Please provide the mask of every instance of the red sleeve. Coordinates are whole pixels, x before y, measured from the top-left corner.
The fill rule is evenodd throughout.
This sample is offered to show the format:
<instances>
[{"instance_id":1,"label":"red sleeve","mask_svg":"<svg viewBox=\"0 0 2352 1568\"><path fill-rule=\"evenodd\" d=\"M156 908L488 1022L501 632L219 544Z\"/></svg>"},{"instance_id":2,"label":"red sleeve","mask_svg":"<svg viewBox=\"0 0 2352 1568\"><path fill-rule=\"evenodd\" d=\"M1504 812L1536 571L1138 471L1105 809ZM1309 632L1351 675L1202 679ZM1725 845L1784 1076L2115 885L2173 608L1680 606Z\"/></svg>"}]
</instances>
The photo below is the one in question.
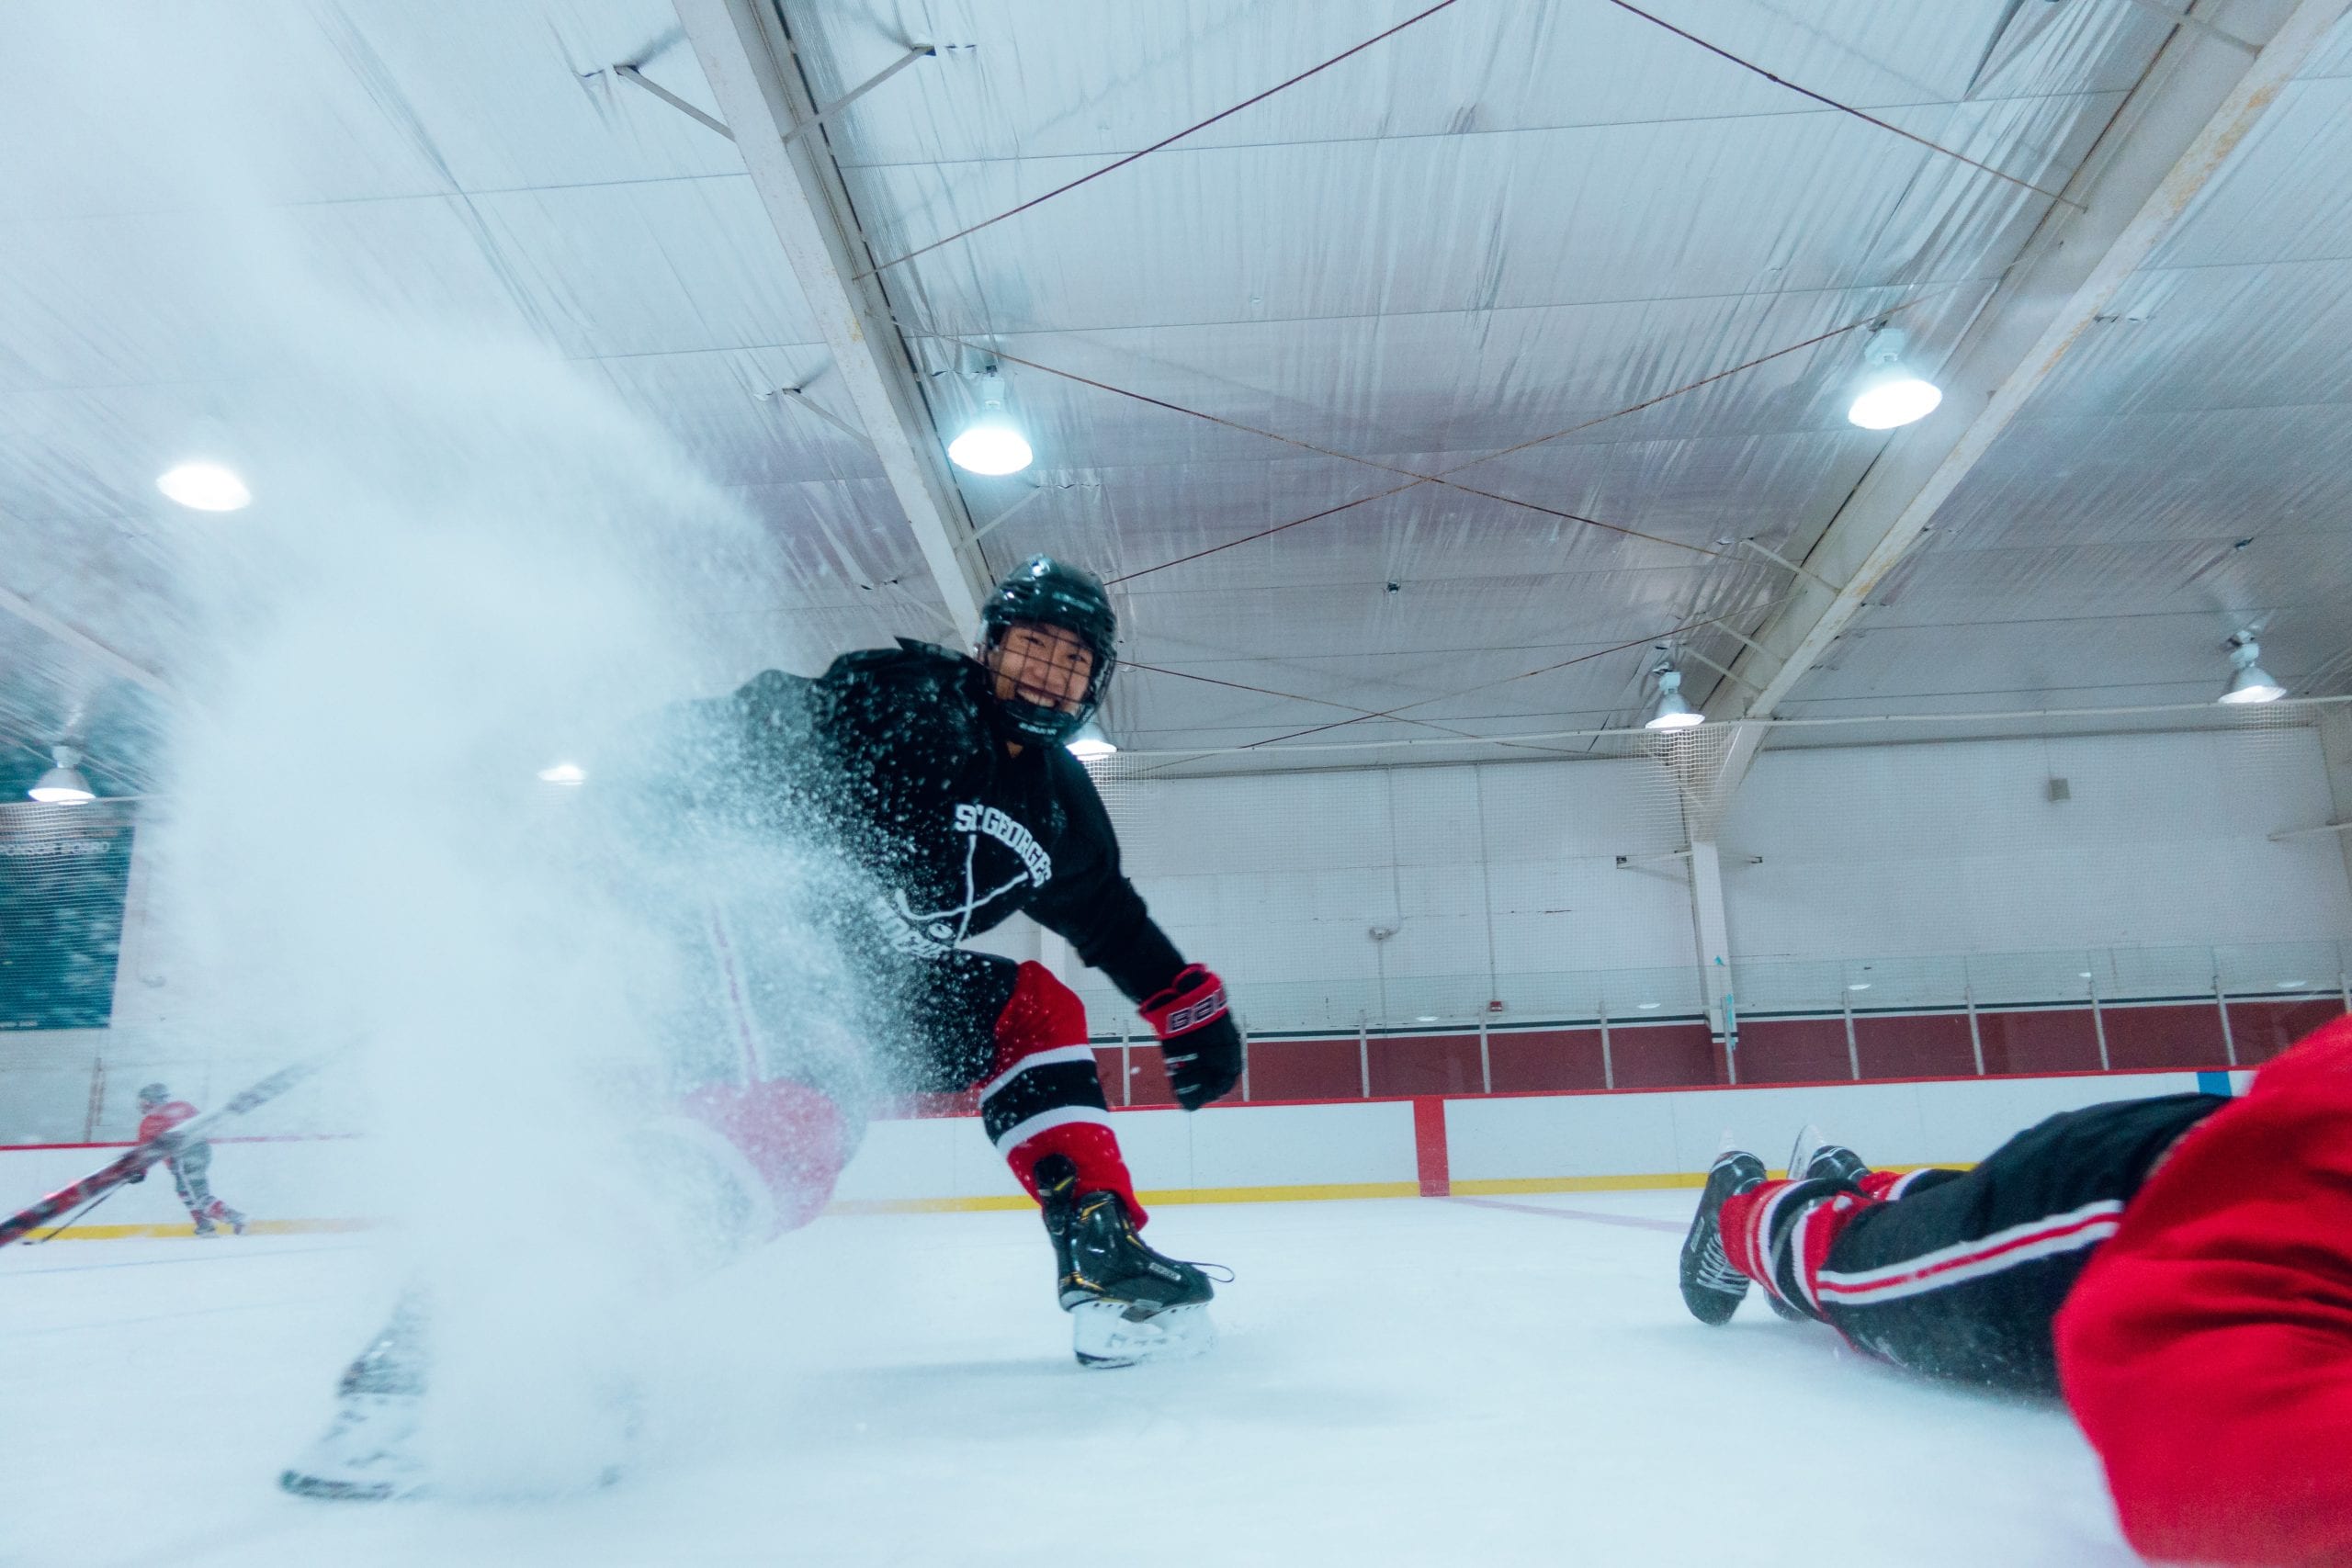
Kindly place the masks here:
<instances>
[{"instance_id":1,"label":"red sleeve","mask_svg":"<svg viewBox=\"0 0 2352 1568\"><path fill-rule=\"evenodd\" d=\"M2352 1017L2325 1026L2262 1070L2248 1096L2192 1130L2127 1208L2120 1230L2091 1262L2056 1321L2062 1382L2067 1400L2104 1463L2125 1534L2136 1551L2157 1560L2304 1568L2352 1568Z\"/></svg>"},{"instance_id":2,"label":"red sleeve","mask_svg":"<svg viewBox=\"0 0 2352 1568\"><path fill-rule=\"evenodd\" d=\"M148 1142L183 1122L194 1118L198 1112L192 1105L183 1100L175 1100L163 1105L142 1118L137 1133L138 1142Z\"/></svg>"}]
</instances>

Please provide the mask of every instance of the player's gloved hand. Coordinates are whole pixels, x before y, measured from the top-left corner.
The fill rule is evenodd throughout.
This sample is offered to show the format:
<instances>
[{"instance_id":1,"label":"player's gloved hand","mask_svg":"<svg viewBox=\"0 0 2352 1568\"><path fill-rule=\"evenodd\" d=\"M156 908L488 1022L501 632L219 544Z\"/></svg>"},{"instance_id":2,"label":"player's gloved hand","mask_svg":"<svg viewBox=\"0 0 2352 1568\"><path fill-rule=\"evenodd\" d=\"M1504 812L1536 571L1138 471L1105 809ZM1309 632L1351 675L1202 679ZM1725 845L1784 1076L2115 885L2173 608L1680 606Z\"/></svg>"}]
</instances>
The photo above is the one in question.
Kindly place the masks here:
<instances>
[{"instance_id":1,"label":"player's gloved hand","mask_svg":"<svg viewBox=\"0 0 2352 1568\"><path fill-rule=\"evenodd\" d=\"M1213 973L1198 964L1183 968L1166 987L1142 1001L1138 1010L1160 1041L1170 1088L1183 1109L1193 1111L1229 1092L1240 1077L1243 1059L1243 1037L1227 1011L1223 982Z\"/></svg>"},{"instance_id":2,"label":"player's gloved hand","mask_svg":"<svg viewBox=\"0 0 2352 1568\"><path fill-rule=\"evenodd\" d=\"M129 1174L125 1179L130 1183L143 1182L147 1179L148 1168L142 1166Z\"/></svg>"}]
</instances>

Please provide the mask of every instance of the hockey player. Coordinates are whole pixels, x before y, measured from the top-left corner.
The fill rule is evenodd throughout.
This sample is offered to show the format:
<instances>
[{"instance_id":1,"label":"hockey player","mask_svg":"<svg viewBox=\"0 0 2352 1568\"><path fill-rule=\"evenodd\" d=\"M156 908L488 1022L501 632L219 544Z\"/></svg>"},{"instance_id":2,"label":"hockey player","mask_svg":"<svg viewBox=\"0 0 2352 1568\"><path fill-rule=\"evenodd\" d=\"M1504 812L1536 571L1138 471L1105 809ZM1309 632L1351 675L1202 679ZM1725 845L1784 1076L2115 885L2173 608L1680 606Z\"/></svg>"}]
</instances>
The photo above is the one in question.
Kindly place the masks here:
<instances>
[{"instance_id":1,"label":"hockey player","mask_svg":"<svg viewBox=\"0 0 2352 1568\"><path fill-rule=\"evenodd\" d=\"M1859 1348L1923 1373L1998 1389L2064 1395L2103 1460L2124 1532L2137 1551L2161 1560L2267 1566L2352 1564L2352 1475L2341 1460L2352 1438L2352 1019L2339 1019L2264 1067L2245 1099L2185 1094L2101 1105L2053 1117L2010 1140L1973 1169L1882 1174L1807 1128L1783 1180L1770 1180L1753 1154L1728 1150L1713 1165L1681 1254L1682 1296L1702 1322L1726 1323L1754 1281L1783 1316L1827 1321Z\"/></svg>"},{"instance_id":2,"label":"hockey player","mask_svg":"<svg viewBox=\"0 0 2352 1568\"><path fill-rule=\"evenodd\" d=\"M1176 951L1121 871L1116 840L1092 783L1064 744L1097 708L1114 667L1115 615L1098 579L1042 556L1005 577L984 604L981 645L973 658L917 642L845 655L813 681L768 671L727 698L672 715L650 750L694 759L692 829L731 843L814 845L844 873L817 916L844 957L863 1061L892 1090L977 1091L984 1130L1017 1179L1041 1205L1080 1363L1103 1367L1197 1352L1208 1344L1211 1282L1198 1267L1158 1254L1137 1234L1148 1219L1114 1134L1080 998L1042 965L976 953L960 944L1021 911L1057 933L1135 1001L1160 1042L1173 1095L1190 1111L1224 1096L1239 1078L1243 1046L1217 976ZM714 1164L755 1173L761 1190L731 1207L759 1213L751 1228L774 1235L816 1215L863 1134L867 1087L860 1071L786 1049L785 1062L752 1080L705 1083L680 1108L732 1152ZM384 1436L421 1391L423 1313L412 1303L346 1373L336 1427L282 1484L312 1495L384 1497L421 1483ZM814 1013L805 977L763 970L753 951L748 991L773 1013Z\"/></svg>"},{"instance_id":3,"label":"hockey player","mask_svg":"<svg viewBox=\"0 0 2352 1568\"><path fill-rule=\"evenodd\" d=\"M171 1172L178 1197L189 1212L197 1237L216 1236L219 1225L225 1224L235 1235L246 1233L247 1218L210 1192L208 1176L211 1156L209 1143L200 1140L172 1151L164 1161ZM141 1088L135 1099L141 1115L136 1140L143 1144L164 1138L172 1130L198 1113L188 1101L173 1099L165 1084L154 1081ZM146 1172L143 1168L130 1179L134 1181L144 1180Z\"/></svg>"},{"instance_id":4,"label":"hockey player","mask_svg":"<svg viewBox=\"0 0 2352 1568\"><path fill-rule=\"evenodd\" d=\"M960 944L1022 911L1056 932L1134 1000L1161 1043L1172 1092L1188 1111L1227 1094L1238 1078L1243 1046L1217 976L1177 953L1121 871L1116 840L1091 779L1064 744L1097 708L1114 666L1115 615L1093 575L1040 556L1006 576L987 601L977 660L918 642L845 655L813 682L769 671L718 705L701 705L662 750L706 757L701 814L738 839L816 841L854 873L824 917L848 957L867 1052L890 1089L928 1092L977 1090L984 1128L1013 1175L1043 1207L1081 1362L1109 1365L1199 1347L1212 1287L1198 1269L1155 1254L1136 1235L1147 1218L1114 1136L1080 998L1043 966L970 951ZM748 1155L768 1181L783 1228L820 1209L863 1125L857 1091L825 1072L805 1072L746 1087L717 1085L690 1095L687 1109Z\"/></svg>"}]
</instances>

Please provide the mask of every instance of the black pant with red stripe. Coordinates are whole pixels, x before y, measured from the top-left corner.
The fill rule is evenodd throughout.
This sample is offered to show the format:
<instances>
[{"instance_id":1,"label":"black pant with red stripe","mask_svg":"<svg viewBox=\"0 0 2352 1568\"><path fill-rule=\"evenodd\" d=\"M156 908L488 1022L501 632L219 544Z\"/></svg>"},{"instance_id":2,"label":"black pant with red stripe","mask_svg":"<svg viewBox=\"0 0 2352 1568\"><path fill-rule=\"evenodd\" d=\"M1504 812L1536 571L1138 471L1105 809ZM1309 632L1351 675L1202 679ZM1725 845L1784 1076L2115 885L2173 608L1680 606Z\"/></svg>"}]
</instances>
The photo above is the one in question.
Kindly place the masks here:
<instances>
[{"instance_id":1,"label":"black pant with red stripe","mask_svg":"<svg viewBox=\"0 0 2352 1568\"><path fill-rule=\"evenodd\" d=\"M2109 1103L2053 1116L2007 1141L1972 1170L1928 1169L1903 1176L1875 1173L1855 1187L1824 1180L1772 1181L1726 1201L1720 1218L1727 1259L1782 1303L1836 1327L1859 1348L1921 1373L1997 1389L2042 1393L2058 1392L2052 1323L2096 1247L2115 1232L2120 1216L2158 1157L2188 1128L2229 1102L2226 1097L2188 1094Z\"/></svg>"}]
</instances>

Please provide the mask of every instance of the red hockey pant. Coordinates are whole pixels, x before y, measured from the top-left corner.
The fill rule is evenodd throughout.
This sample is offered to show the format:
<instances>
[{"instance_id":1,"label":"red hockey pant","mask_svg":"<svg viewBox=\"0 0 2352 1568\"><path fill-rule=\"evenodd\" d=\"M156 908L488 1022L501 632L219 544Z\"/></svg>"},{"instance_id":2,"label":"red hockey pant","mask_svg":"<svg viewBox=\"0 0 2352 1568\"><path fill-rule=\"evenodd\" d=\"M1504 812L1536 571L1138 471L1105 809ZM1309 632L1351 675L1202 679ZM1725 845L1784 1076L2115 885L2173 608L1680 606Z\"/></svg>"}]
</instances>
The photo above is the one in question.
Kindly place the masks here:
<instances>
[{"instance_id":1,"label":"red hockey pant","mask_svg":"<svg viewBox=\"0 0 2352 1568\"><path fill-rule=\"evenodd\" d=\"M978 1086L985 1129L1024 1190L1037 1196L1036 1166L1048 1155L1064 1155L1076 1166L1080 1191L1116 1191L1138 1224L1147 1220L1112 1128L1080 998L1040 964L1023 963L1010 1000L994 1023L994 1050L987 1078ZM715 1130L743 1156L775 1202L777 1235L806 1224L822 1211L854 1148L844 1116L831 1099L814 1088L784 1078L742 1085L713 1085L686 1097L685 1112Z\"/></svg>"}]
</instances>

